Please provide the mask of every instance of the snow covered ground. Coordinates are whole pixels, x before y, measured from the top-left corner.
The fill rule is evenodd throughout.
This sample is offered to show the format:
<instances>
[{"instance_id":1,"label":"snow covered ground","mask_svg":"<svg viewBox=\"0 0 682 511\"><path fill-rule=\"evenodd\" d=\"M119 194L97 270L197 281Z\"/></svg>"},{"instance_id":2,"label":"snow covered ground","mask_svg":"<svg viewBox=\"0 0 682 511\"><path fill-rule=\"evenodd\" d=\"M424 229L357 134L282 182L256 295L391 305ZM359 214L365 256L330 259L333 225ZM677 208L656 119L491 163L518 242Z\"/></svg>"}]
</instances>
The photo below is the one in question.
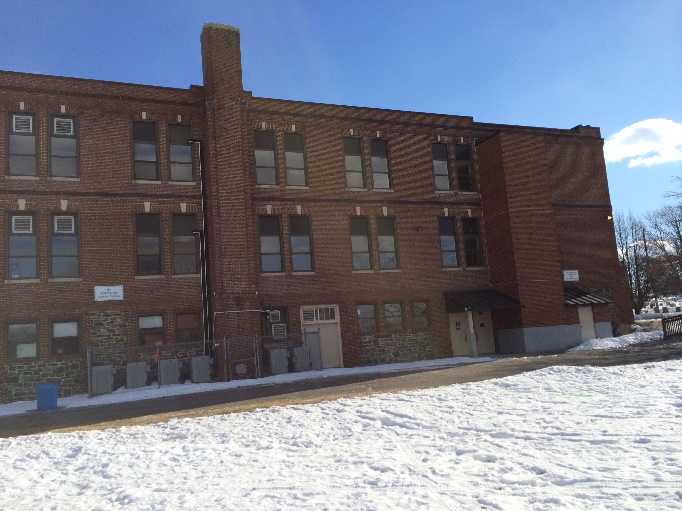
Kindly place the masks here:
<instances>
[{"instance_id":1,"label":"snow covered ground","mask_svg":"<svg viewBox=\"0 0 682 511\"><path fill-rule=\"evenodd\" d=\"M221 416L176 420L150 426L0 439L0 509L107 509L402 510L557 510L679 510L682 506L682 360L648 364L605 368L554 367L501 379L417 391L344 399L312 405L289 406Z\"/></svg>"}]
</instances>

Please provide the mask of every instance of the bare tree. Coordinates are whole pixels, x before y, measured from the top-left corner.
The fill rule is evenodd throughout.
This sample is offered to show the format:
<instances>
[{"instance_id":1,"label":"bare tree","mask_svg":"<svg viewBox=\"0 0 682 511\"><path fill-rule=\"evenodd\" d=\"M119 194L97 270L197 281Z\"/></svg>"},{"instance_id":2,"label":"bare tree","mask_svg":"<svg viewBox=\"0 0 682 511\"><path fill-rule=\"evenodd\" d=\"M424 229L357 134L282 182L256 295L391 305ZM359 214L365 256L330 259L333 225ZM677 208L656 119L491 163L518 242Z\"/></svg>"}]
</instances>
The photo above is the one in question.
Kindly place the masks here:
<instances>
[{"instance_id":1,"label":"bare tree","mask_svg":"<svg viewBox=\"0 0 682 511\"><path fill-rule=\"evenodd\" d=\"M647 213L647 222L649 226L650 243L655 251L655 257L661 261L661 274L660 285L656 286L662 291L669 294L678 293L682 290L682 204L672 206L667 205L657 211Z\"/></svg>"},{"instance_id":2,"label":"bare tree","mask_svg":"<svg viewBox=\"0 0 682 511\"><path fill-rule=\"evenodd\" d=\"M617 211L614 216L614 223L617 246L620 258L627 271L630 285L632 302L635 313L639 314L646 301L652 296L652 281L649 274L648 251L645 228L644 224L630 212L626 215Z\"/></svg>"}]
</instances>

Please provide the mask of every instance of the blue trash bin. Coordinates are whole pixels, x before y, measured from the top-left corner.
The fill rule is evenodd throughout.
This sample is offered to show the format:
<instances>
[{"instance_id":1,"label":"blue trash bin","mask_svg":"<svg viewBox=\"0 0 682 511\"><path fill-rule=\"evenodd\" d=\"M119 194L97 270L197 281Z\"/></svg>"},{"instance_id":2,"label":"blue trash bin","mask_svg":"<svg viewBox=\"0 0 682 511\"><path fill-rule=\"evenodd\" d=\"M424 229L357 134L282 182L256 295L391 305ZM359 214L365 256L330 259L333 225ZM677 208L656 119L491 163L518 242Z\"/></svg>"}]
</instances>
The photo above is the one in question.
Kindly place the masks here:
<instances>
[{"instance_id":1,"label":"blue trash bin","mask_svg":"<svg viewBox=\"0 0 682 511\"><path fill-rule=\"evenodd\" d=\"M57 409L57 384L55 383L37 384L37 411L51 411Z\"/></svg>"}]
</instances>

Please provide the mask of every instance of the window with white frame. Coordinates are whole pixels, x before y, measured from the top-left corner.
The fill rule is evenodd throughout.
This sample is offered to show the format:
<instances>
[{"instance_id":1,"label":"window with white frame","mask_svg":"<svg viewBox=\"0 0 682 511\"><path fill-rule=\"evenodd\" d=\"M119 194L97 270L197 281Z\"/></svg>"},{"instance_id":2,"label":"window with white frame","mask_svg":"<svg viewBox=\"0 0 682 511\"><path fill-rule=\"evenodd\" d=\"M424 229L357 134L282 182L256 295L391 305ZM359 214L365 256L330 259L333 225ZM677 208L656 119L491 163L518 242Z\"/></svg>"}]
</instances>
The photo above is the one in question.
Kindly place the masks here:
<instances>
[{"instance_id":1,"label":"window with white frame","mask_svg":"<svg viewBox=\"0 0 682 511\"><path fill-rule=\"evenodd\" d=\"M37 241L35 221L35 215L22 213L20 214L10 214L8 225L8 275L9 279L28 279L37 278L38 274L37 259Z\"/></svg>"},{"instance_id":2,"label":"window with white frame","mask_svg":"<svg viewBox=\"0 0 682 511\"><path fill-rule=\"evenodd\" d=\"M10 114L8 158L8 174L12 176L37 176L36 151L35 118L33 114Z\"/></svg>"}]
</instances>

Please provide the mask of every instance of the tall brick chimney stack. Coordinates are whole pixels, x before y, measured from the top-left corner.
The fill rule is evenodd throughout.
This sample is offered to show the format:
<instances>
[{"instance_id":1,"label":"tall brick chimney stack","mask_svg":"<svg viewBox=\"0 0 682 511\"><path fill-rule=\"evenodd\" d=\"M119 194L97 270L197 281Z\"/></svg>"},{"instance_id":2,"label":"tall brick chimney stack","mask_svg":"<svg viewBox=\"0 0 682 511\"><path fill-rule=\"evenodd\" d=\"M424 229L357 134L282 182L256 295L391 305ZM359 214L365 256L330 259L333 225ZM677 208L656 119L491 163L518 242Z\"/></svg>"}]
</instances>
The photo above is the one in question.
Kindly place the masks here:
<instances>
[{"instance_id":1,"label":"tall brick chimney stack","mask_svg":"<svg viewBox=\"0 0 682 511\"><path fill-rule=\"evenodd\" d=\"M242 75L240 41L240 34L239 29L226 25L211 23L205 23L201 35L201 48L202 54L204 86L207 97L233 96L242 93Z\"/></svg>"}]
</instances>

